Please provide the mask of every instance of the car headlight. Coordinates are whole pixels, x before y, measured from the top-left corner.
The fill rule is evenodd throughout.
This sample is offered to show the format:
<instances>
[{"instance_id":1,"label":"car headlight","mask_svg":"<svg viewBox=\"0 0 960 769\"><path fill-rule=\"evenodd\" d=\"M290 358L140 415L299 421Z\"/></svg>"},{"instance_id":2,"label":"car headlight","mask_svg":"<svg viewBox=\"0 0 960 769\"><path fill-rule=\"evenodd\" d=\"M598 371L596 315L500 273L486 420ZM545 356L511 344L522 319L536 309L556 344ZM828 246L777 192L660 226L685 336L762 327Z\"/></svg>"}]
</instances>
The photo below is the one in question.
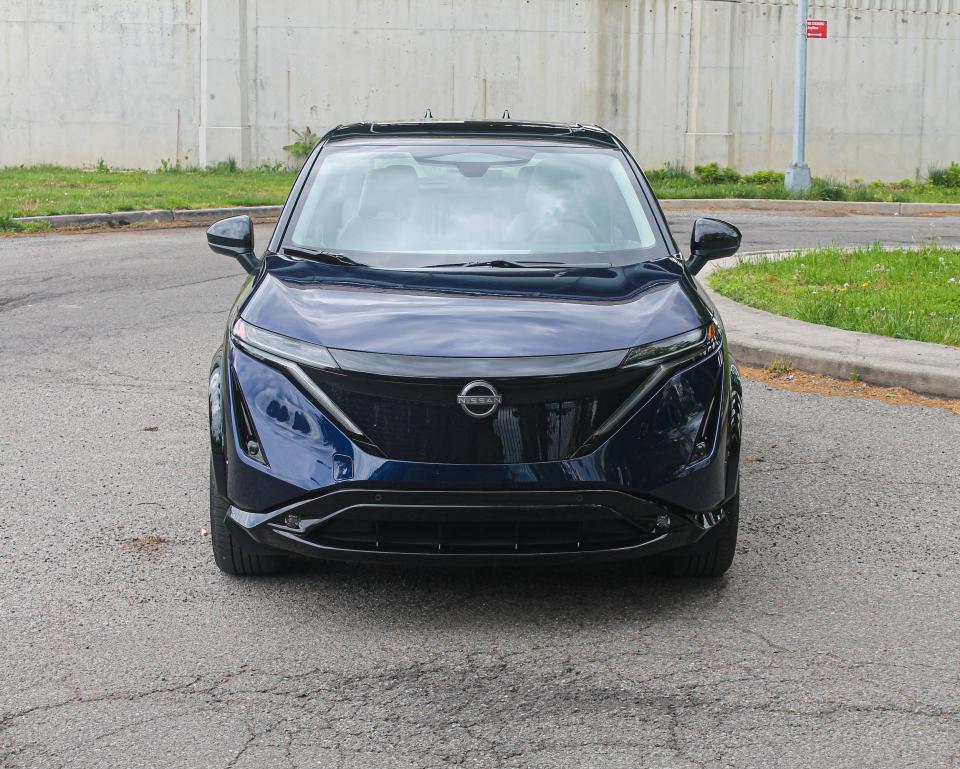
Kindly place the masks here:
<instances>
[{"instance_id":1,"label":"car headlight","mask_svg":"<svg viewBox=\"0 0 960 769\"><path fill-rule=\"evenodd\" d=\"M323 346L304 342L257 327L237 318L231 332L231 337L238 347L258 358L284 369L324 411L349 434L373 446L360 429L310 377L298 364L327 368L340 368L331 353Z\"/></svg>"},{"instance_id":2,"label":"car headlight","mask_svg":"<svg viewBox=\"0 0 960 769\"><path fill-rule=\"evenodd\" d=\"M720 346L720 334L716 324L712 321L707 326L631 349L624 358L621 367L640 366L653 366L673 360L712 352Z\"/></svg>"},{"instance_id":3,"label":"car headlight","mask_svg":"<svg viewBox=\"0 0 960 769\"><path fill-rule=\"evenodd\" d=\"M325 368L339 368L337 362L325 347L305 342L269 331L250 324L238 317L232 329L232 337L244 345L281 358L310 366Z\"/></svg>"}]
</instances>

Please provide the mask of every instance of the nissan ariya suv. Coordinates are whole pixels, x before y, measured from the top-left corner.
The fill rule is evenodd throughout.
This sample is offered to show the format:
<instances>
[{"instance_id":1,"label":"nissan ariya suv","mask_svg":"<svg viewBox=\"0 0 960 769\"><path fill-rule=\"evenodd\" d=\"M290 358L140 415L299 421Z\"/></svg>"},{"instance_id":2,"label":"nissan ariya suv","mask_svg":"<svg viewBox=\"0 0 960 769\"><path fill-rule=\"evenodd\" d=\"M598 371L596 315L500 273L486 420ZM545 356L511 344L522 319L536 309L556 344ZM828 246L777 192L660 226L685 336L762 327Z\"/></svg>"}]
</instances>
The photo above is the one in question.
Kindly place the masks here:
<instances>
[{"instance_id":1,"label":"nissan ariya suv","mask_svg":"<svg viewBox=\"0 0 960 769\"><path fill-rule=\"evenodd\" d=\"M291 556L358 561L579 562L648 556L673 574L712 577L724 573L733 561L739 520L740 382L715 308L694 277L706 260L733 255L741 240L736 227L713 219L698 219L683 257L642 172L619 139L599 127L507 121L427 122L345 124L324 136L301 170L266 248L256 256L250 217L230 217L209 227L208 246L236 258L250 274L233 307L209 376L211 533L216 564L231 575L261 575L281 571Z\"/></svg>"}]
</instances>

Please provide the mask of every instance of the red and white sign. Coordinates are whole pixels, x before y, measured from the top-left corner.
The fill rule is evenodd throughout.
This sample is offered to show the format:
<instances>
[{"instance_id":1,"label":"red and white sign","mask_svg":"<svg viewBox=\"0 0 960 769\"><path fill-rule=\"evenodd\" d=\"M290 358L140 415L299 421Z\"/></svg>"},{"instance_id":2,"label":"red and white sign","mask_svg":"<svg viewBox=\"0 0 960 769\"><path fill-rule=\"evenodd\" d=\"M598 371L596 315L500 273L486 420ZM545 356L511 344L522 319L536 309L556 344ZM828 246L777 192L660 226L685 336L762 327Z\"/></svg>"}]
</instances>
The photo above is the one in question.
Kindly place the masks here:
<instances>
[{"instance_id":1,"label":"red and white sign","mask_svg":"<svg viewBox=\"0 0 960 769\"><path fill-rule=\"evenodd\" d=\"M820 20L808 19L806 22L806 37L809 39L827 39L827 20Z\"/></svg>"}]
</instances>

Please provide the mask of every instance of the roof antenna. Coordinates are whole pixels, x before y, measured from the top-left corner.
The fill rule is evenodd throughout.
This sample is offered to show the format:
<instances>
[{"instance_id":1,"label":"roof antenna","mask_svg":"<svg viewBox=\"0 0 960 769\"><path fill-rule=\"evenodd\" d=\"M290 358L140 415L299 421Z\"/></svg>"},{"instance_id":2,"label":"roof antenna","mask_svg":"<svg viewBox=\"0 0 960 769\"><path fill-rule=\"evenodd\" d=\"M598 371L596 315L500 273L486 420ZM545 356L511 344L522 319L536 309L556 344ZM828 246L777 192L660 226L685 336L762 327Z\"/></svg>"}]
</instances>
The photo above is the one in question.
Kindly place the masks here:
<instances>
[{"instance_id":1,"label":"roof antenna","mask_svg":"<svg viewBox=\"0 0 960 769\"><path fill-rule=\"evenodd\" d=\"M424 119L433 119L432 110L428 107L425 112L423 118Z\"/></svg>"},{"instance_id":2,"label":"roof antenna","mask_svg":"<svg viewBox=\"0 0 960 769\"><path fill-rule=\"evenodd\" d=\"M507 120L511 119L509 108L506 108L503 113L502 118Z\"/></svg>"}]
</instances>

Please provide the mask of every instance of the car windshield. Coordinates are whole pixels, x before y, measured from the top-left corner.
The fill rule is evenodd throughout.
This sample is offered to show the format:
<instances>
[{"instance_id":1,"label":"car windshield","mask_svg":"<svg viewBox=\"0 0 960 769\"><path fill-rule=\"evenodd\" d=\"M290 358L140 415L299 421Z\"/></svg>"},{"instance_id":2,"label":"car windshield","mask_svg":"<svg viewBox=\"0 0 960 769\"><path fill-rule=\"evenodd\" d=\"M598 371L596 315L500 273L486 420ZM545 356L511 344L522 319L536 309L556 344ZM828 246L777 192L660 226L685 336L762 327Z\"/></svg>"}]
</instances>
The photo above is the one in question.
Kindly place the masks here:
<instances>
[{"instance_id":1,"label":"car windshield","mask_svg":"<svg viewBox=\"0 0 960 769\"><path fill-rule=\"evenodd\" d=\"M284 238L284 247L346 255L361 263L388 268L412 268L494 262L493 266L526 266L534 261L559 264L622 265L655 258L664 251L633 172L620 151L586 146L515 142L508 144L464 142L332 144L324 148L311 171Z\"/></svg>"}]
</instances>

